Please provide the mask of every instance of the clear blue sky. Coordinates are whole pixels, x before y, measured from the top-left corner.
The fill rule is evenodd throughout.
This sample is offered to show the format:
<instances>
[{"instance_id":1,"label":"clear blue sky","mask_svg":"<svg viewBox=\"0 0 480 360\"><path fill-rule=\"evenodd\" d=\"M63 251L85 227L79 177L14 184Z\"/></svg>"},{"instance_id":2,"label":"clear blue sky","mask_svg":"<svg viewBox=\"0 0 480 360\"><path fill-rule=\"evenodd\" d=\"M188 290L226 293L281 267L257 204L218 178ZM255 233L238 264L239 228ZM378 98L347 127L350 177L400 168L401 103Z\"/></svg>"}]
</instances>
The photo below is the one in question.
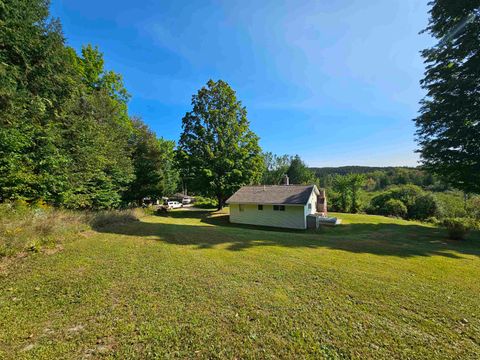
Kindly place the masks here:
<instances>
[{"instance_id":1,"label":"clear blue sky","mask_svg":"<svg viewBox=\"0 0 480 360\"><path fill-rule=\"evenodd\" d=\"M131 94L130 115L140 115L160 137L177 140L181 131L181 118L190 108L191 96L210 79L224 79L235 89L238 97L247 108L252 129L260 136L262 149L280 154L298 154L311 166L371 165L376 166L401 165L416 166L413 119L418 111L418 102L423 95L419 85L424 69L419 51L433 43L429 36L417 34L427 25L427 0L405 0L243 1L67 0L52 0L52 15L60 17L68 44L78 49L84 44L93 43L104 53L107 67L122 74L127 88Z\"/></svg>"}]
</instances>

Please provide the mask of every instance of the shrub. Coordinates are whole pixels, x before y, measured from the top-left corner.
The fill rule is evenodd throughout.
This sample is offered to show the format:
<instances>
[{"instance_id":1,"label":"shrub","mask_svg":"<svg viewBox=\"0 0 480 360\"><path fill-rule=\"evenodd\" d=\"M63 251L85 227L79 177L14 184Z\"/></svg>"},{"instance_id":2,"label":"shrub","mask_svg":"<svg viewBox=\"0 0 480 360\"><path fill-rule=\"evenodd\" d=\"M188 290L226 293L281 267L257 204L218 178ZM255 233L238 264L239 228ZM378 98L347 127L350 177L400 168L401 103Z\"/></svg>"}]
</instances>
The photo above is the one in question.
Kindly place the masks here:
<instances>
[{"instance_id":1,"label":"shrub","mask_svg":"<svg viewBox=\"0 0 480 360\"><path fill-rule=\"evenodd\" d=\"M418 219L420 220L424 220L431 217L437 216L441 216L441 209L439 204L435 197L431 194L427 193L416 198L414 203L410 207L408 213L410 218Z\"/></svg>"},{"instance_id":2,"label":"shrub","mask_svg":"<svg viewBox=\"0 0 480 360\"><path fill-rule=\"evenodd\" d=\"M382 215L400 217L400 218L404 218L407 216L408 210L404 203L402 201L395 199L390 199L384 203L380 211Z\"/></svg>"},{"instance_id":3,"label":"shrub","mask_svg":"<svg viewBox=\"0 0 480 360\"><path fill-rule=\"evenodd\" d=\"M195 198L194 207L201 208L207 208L205 209L215 208L219 205L218 204L217 200L205 197L197 196Z\"/></svg>"},{"instance_id":4,"label":"shrub","mask_svg":"<svg viewBox=\"0 0 480 360\"><path fill-rule=\"evenodd\" d=\"M474 227L470 219L460 218L448 218L443 220L443 225L447 230L449 238L455 240L463 240L471 229Z\"/></svg>"},{"instance_id":5,"label":"shrub","mask_svg":"<svg viewBox=\"0 0 480 360\"><path fill-rule=\"evenodd\" d=\"M424 192L420 187L408 184L410 185L397 186L375 196L371 199L370 204L367 208L367 212L373 214L394 215L390 212L395 211L403 214L403 208L397 203L392 202L387 206L387 202L394 200L400 201L405 206L407 210L406 214L401 216L405 218L412 218L422 220L435 216L442 216L442 207L437 200L436 197L429 193Z\"/></svg>"},{"instance_id":6,"label":"shrub","mask_svg":"<svg viewBox=\"0 0 480 360\"><path fill-rule=\"evenodd\" d=\"M138 221L141 217L145 216L145 212L139 208L134 209L120 210L106 210L97 212L91 214L91 218L89 222L93 228L99 228L108 226L113 224L126 223L133 221Z\"/></svg>"}]
</instances>

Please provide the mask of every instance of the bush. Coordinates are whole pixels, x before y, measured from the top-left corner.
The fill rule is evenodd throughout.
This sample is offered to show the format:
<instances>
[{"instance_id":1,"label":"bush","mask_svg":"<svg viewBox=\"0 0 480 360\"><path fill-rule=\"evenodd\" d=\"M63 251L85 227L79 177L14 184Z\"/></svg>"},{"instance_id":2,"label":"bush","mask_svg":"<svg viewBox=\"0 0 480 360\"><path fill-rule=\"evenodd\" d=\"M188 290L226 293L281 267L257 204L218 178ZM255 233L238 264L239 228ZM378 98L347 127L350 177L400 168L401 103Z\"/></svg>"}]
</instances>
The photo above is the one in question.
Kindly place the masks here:
<instances>
[{"instance_id":1,"label":"bush","mask_svg":"<svg viewBox=\"0 0 480 360\"><path fill-rule=\"evenodd\" d=\"M474 228L474 225L470 219L460 218L448 218L443 220L443 225L447 230L449 238L455 240L464 240L469 231Z\"/></svg>"},{"instance_id":2,"label":"bush","mask_svg":"<svg viewBox=\"0 0 480 360\"><path fill-rule=\"evenodd\" d=\"M416 198L414 203L408 210L409 217L420 220L424 220L431 217L441 217L441 209L439 204L435 197L431 194L427 193Z\"/></svg>"},{"instance_id":3,"label":"bush","mask_svg":"<svg viewBox=\"0 0 480 360\"><path fill-rule=\"evenodd\" d=\"M134 221L137 221L141 218L146 215L145 210L138 208L122 210L107 210L91 213L91 218L89 222L93 228L98 228L105 227L109 225L122 223L126 223Z\"/></svg>"},{"instance_id":4,"label":"bush","mask_svg":"<svg viewBox=\"0 0 480 360\"><path fill-rule=\"evenodd\" d=\"M391 200L399 201L406 207L407 211L402 217L405 218L424 220L431 217L442 217L442 207L437 200L437 198L432 194L424 192L420 187L413 185L404 185L391 188L388 190L375 196L371 199L370 204L367 208L367 212L371 214L393 215L392 211L403 214L403 209L397 202L390 202Z\"/></svg>"},{"instance_id":5,"label":"bush","mask_svg":"<svg viewBox=\"0 0 480 360\"><path fill-rule=\"evenodd\" d=\"M217 200L205 197L197 196L196 195L194 205L192 206L199 208L211 209L212 208L217 208L218 204Z\"/></svg>"},{"instance_id":6,"label":"bush","mask_svg":"<svg viewBox=\"0 0 480 360\"><path fill-rule=\"evenodd\" d=\"M404 218L407 216L408 210L404 203L402 201L395 199L391 199L387 201L383 205L380 211L382 215Z\"/></svg>"}]
</instances>

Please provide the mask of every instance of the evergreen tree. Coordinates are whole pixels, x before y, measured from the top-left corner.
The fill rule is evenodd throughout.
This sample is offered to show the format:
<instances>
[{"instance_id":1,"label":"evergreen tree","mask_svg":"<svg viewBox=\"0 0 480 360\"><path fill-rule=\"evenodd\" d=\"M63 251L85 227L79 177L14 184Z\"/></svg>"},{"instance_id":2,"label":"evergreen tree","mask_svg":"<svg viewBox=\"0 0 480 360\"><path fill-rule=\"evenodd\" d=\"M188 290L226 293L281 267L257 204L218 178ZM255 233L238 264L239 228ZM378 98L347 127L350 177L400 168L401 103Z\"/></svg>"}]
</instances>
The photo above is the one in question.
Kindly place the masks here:
<instances>
[{"instance_id":1,"label":"evergreen tree","mask_svg":"<svg viewBox=\"0 0 480 360\"><path fill-rule=\"evenodd\" d=\"M141 119L137 118L132 119L134 128L130 141L130 146L133 150L132 157L134 166L135 180L129 184L129 188L125 195L126 202L134 202L139 206L143 198L149 197L154 199L158 199L165 195L171 195L176 190L178 179L177 173L173 165L174 151L175 142L162 139L157 139L157 137Z\"/></svg>"},{"instance_id":2,"label":"evergreen tree","mask_svg":"<svg viewBox=\"0 0 480 360\"><path fill-rule=\"evenodd\" d=\"M305 164L301 159L299 155L296 155L291 161L290 165L287 171L287 174L289 178L290 184L310 184L315 183L316 179L314 174Z\"/></svg>"},{"instance_id":3,"label":"evergreen tree","mask_svg":"<svg viewBox=\"0 0 480 360\"><path fill-rule=\"evenodd\" d=\"M420 116L415 120L418 129L417 133L421 157L426 168L439 175L450 184L467 192L480 193L480 89L478 85L480 74L480 0L435 0L430 2L431 6L429 24L426 31L439 41L438 45L423 51L426 67L425 76L421 83L428 95L421 102Z\"/></svg>"},{"instance_id":4,"label":"evergreen tree","mask_svg":"<svg viewBox=\"0 0 480 360\"><path fill-rule=\"evenodd\" d=\"M21 198L28 199L43 198L54 201L56 193L65 187L65 166L68 160L59 150L57 145L61 137L61 125L58 119L59 110L65 101L70 97L75 85L72 79L74 73L68 62L68 54L64 44L59 21L49 18L48 2L39 0L26 1L18 0L0 2L0 199Z\"/></svg>"},{"instance_id":5,"label":"evergreen tree","mask_svg":"<svg viewBox=\"0 0 480 360\"><path fill-rule=\"evenodd\" d=\"M246 110L237 99L234 91L226 82L209 80L206 87L202 88L192 99L193 109L185 115L182 121L183 132L180 139L178 157L182 174L189 177L183 180L188 182L189 188L200 193L217 198L219 208L222 208L226 199L241 186L252 183L258 183L262 172L262 160L258 143L258 137L250 130Z\"/></svg>"}]
</instances>

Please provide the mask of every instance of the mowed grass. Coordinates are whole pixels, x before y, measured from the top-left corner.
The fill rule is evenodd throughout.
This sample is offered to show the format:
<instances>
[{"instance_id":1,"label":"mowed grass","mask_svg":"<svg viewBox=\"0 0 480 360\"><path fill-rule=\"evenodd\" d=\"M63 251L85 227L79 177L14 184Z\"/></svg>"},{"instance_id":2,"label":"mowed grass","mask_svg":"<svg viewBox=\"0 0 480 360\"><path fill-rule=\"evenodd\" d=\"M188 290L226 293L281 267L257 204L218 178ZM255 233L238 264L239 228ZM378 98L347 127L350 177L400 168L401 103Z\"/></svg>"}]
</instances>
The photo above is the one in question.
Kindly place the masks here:
<instances>
[{"instance_id":1,"label":"mowed grass","mask_svg":"<svg viewBox=\"0 0 480 360\"><path fill-rule=\"evenodd\" d=\"M166 216L149 216L140 221L106 227L81 233L76 241L67 243L62 251L51 254L37 254L10 262L0 271L0 358L10 359L145 358L223 358L227 359L270 358L408 358L475 359L480 355L480 238L476 232L463 242L453 242L446 239L443 230L416 223L375 216L338 214L344 221L344 225L315 232L287 231L230 225L225 214L219 213L176 211Z\"/></svg>"}]
</instances>

